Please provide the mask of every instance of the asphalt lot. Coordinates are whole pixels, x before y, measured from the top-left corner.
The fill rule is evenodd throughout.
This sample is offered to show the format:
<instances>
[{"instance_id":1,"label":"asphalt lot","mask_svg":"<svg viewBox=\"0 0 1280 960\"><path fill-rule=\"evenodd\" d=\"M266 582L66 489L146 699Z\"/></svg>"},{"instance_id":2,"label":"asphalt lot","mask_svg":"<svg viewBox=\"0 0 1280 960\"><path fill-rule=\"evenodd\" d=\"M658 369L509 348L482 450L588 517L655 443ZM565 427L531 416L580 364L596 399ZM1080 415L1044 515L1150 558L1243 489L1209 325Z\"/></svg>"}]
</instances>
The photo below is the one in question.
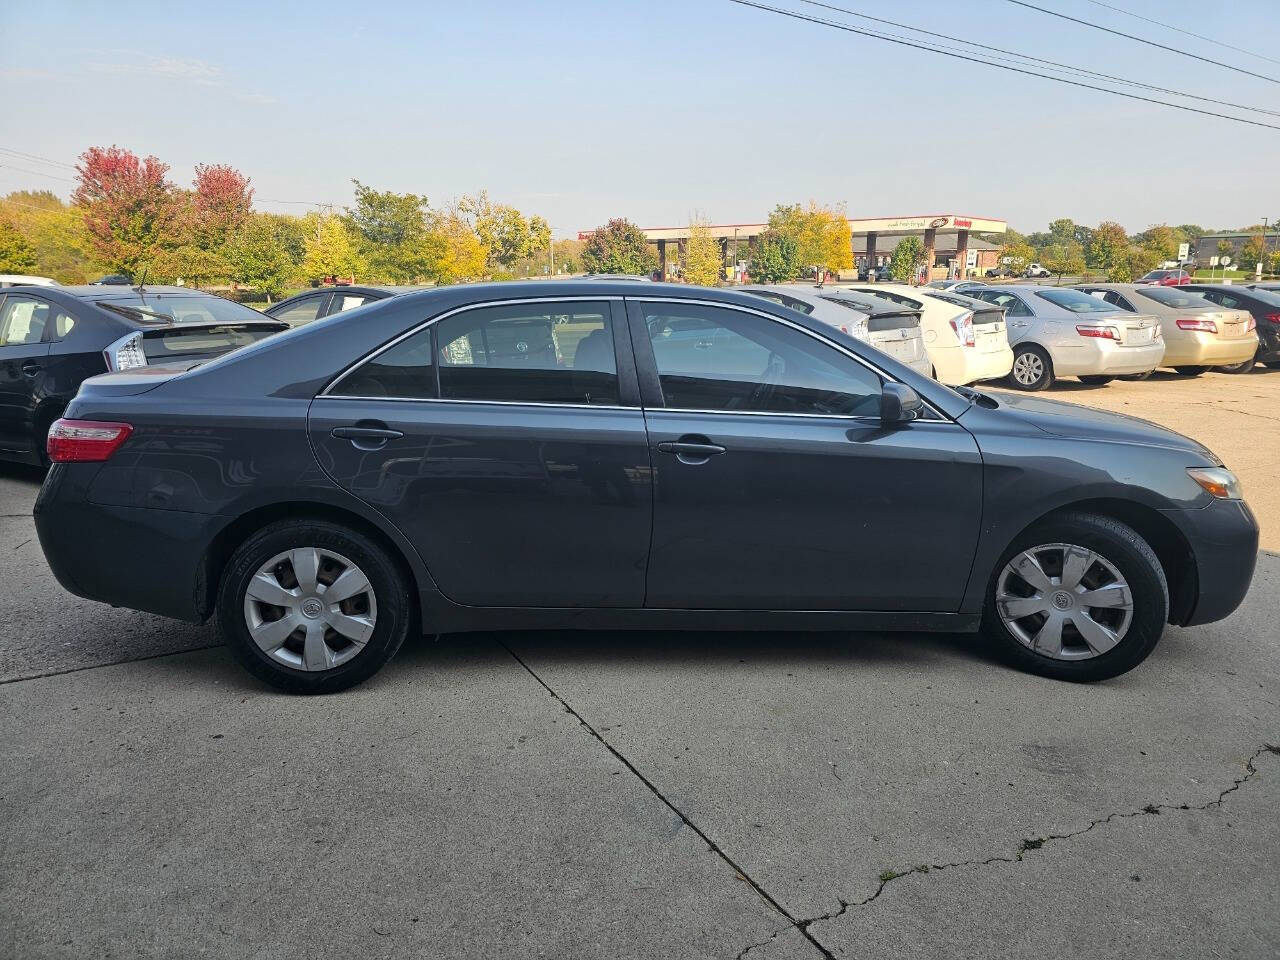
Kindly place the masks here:
<instances>
[{"instance_id":1,"label":"asphalt lot","mask_svg":"<svg viewBox=\"0 0 1280 960\"><path fill-rule=\"evenodd\" d=\"M39 481L30 472L0 467L0 767L0 957L550 957L1120 957L1273 957L1280 953L1280 630L1280 555L1264 551L1247 603L1225 623L1169 631L1149 662L1127 676L1086 688L1018 674L992 661L967 637L908 635L511 634L460 636L412 645L367 685L329 698L281 696L246 676L218 646L212 631L79 601L63 593L43 564L29 514ZM1053 390L1049 395L1160 419L1206 441L1241 474L1274 551L1277 510L1266 486L1280 456L1280 373Z\"/></svg>"}]
</instances>

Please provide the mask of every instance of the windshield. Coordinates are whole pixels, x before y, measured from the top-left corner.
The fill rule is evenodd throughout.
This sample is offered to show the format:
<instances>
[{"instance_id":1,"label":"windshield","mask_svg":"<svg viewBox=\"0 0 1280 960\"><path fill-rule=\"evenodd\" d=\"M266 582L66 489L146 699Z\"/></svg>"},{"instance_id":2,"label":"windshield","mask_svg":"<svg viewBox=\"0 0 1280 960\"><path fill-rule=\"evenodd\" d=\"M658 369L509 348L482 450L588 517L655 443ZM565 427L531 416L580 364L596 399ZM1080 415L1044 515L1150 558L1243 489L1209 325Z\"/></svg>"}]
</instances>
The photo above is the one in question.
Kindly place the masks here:
<instances>
[{"instance_id":1,"label":"windshield","mask_svg":"<svg viewBox=\"0 0 1280 960\"><path fill-rule=\"evenodd\" d=\"M140 293L133 296L107 299L96 301L98 306L119 313L136 322L144 324L197 323L219 323L274 322L263 314L233 301L206 294L152 294Z\"/></svg>"},{"instance_id":2,"label":"windshield","mask_svg":"<svg viewBox=\"0 0 1280 960\"><path fill-rule=\"evenodd\" d=\"M1066 289L1036 291L1038 296L1072 313L1080 314L1099 313L1111 313L1120 312L1119 308L1079 291Z\"/></svg>"},{"instance_id":3,"label":"windshield","mask_svg":"<svg viewBox=\"0 0 1280 960\"><path fill-rule=\"evenodd\" d=\"M1149 299L1174 308L1188 308L1210 306L1209 302L1198 294L1185 292L1176 287L1154 287L1147 289L1141 289L1136 292Z\"/></svg>"}]
</instances>

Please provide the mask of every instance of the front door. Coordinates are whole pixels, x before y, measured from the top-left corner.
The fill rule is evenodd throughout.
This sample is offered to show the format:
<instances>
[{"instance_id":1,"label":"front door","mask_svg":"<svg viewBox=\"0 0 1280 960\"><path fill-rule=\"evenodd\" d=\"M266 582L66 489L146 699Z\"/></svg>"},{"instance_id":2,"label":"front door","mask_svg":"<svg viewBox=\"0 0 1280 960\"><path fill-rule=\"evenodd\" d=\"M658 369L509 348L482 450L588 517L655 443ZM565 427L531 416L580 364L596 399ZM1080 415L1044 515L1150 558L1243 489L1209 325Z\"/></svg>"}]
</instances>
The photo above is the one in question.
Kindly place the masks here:
<instances>
[{"instance_id":1,"label":"front door","mask_svg":"<svg viewBox=\"0 0 1280 960\"><path fill-rule=\"evenodd\" d=\"M980 523L982 470L977 444L966 430L940 416L886 429L878 419L882 374L809 331L761 312L704 303L632 299L627 307L645 404L654 477L653 537L645 605L660 608L920 611L956 612L970 572Z\"/></svg>"},{"instance_id":2,"label":"front door","mask_svg":"<svg viewBox=\"0 0 1280 960\"><path fill-rule=\"evenodd\" d=\"M418 549L444 596L464 605L518 607L641 607L652 515L649 454L621 301L596 298L481 305L453 312L399 340L348 373L312 404L309 431L322 468L337 482L394 522Z\"/></svg>"},{"instance_id":3,"label":"front door","mask_svg":"<svg viewBox=\"0 0 1280 960\"><path fill-rule=\"evenodd\" d=\"M44 300L26 294L9 294L0 298L0 449L30 454L36 449L37 439L34 434L38 390L48 363L49 345L44 339L45 326L56 310Z\"/></svg>"}]
</instances>

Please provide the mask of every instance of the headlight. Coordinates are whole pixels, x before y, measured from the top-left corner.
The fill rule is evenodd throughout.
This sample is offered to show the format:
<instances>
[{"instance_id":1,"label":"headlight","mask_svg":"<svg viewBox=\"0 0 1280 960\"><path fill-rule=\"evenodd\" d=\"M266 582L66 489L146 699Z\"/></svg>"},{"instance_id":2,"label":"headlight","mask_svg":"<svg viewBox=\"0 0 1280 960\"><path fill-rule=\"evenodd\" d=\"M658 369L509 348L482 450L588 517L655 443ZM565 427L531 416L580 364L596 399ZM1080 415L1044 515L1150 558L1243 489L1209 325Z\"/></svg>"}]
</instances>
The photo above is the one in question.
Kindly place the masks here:
<instances>
[{"instance_id":1,"label":"headlight","mask_svg":"<svg viewBox=\"0 0 1280 960\"><path fill-rule=\"evenodd\" d=\"M1237 500L1242 499L1242 492L1239 480L1231 471L1223 467L1210 467L1206 468L1188 468L1187 472L1197 484L1207 492L1216 498Z\"/></svg>"}]
</instances>

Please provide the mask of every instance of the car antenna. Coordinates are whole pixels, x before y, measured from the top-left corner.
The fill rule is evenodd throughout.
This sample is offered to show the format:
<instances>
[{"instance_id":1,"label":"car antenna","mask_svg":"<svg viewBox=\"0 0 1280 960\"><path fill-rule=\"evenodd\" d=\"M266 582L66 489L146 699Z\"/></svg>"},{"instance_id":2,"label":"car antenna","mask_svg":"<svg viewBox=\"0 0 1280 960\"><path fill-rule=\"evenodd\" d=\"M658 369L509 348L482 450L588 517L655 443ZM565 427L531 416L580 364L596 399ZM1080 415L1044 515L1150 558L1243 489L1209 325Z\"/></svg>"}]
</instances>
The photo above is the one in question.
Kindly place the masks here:
<instances>
[{"instance_id":1,"label":"car antenna","mask_svg":"<svg viewBox=\"0 0 1280 960\"><path fill-rule=\"evenodd\" d=\"M143 267L141 275L138 284L134 289L142 295L142 298L145 304L145 293L144 286L149 267L149 265Z\"/></svg>"}]
</instances>

